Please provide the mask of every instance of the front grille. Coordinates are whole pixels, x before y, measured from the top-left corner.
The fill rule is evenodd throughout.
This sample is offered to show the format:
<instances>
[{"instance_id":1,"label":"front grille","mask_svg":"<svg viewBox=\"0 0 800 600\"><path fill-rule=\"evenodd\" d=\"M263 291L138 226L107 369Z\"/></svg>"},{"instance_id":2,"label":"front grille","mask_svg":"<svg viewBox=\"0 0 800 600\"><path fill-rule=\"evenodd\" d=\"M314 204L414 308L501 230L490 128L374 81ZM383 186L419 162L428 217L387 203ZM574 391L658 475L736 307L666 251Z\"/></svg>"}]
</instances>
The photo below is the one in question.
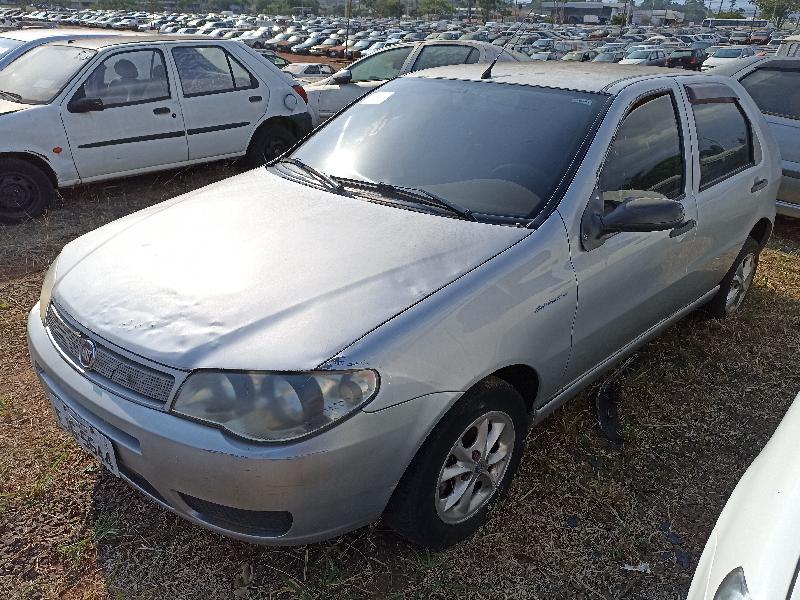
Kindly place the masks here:
<instances>
[{"instance_id":1,"label":"front grille","mask_svg":"<svg viewBox=\"0 0 800 600\"><path fill-rule=\"evenodd\" d=\"M206 522L225 529L249 535L267 537L276 537L286 534L289 530L293 521L291 513L284 511L254 511L230 507L203 500L184 493L179 492L181 497L186 504L200 515Z\"/></svg>"},{"instance_id":2,"label":"front grille","mask_svg":"<svg viewBox=\"0 0 800 600\"><path fill-rule=\"evenodd\" d=\"M168 400L174 384L173 376L133 361L114 352L92 339L95 344L95 362L91 370L86 372L86 376L101 383L106 380L148 399L163 403ZM57 346L77 364L80 364L79 356L81 341L91 336L85 336L68 324L64 316L51 304L47 313L46 323Z\"/></svg>"}]
</instances>

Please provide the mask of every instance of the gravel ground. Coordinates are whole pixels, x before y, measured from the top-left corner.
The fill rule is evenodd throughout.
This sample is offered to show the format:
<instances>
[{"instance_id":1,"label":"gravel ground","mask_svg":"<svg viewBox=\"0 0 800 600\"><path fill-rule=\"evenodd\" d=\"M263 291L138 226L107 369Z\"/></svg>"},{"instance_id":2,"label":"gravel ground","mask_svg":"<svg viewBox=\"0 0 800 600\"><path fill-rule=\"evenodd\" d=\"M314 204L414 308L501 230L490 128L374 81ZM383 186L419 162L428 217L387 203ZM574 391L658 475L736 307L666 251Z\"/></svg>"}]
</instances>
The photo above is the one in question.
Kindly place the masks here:
<instances>
[{"instance_id":1,"label":"gravel ground","mask_svg":"<svg viewBox=\"0 0 800 600\"><path fill-rule=\"evenodd\" d=\"M625 437L623 450L612 450L597 431L589 407L589 391L580 395L530 433L521 469L507 497L475 537L443 554L420 552L377 524L322 544L287 549L252 546L217 536L167 513L98 467L57 426L28 361L24 327L26 312L36 302L44 270L63 244L76 236L124 214L234 173L236 166L216 165L70 190L45 219L14 228L0 228L0 598L382 598L474 598L679 599L685 597L700 552L722 506L740 476L771 435L800 386L800 373L795 362L800 352L800 223L780 218L761 264L755 286L740 316L722 324L693 314L644 347L626 368L613 374L621 389L620 411ZM647 563L651 573L631 572L622 567Z\"/></svg>"}]
</instances>

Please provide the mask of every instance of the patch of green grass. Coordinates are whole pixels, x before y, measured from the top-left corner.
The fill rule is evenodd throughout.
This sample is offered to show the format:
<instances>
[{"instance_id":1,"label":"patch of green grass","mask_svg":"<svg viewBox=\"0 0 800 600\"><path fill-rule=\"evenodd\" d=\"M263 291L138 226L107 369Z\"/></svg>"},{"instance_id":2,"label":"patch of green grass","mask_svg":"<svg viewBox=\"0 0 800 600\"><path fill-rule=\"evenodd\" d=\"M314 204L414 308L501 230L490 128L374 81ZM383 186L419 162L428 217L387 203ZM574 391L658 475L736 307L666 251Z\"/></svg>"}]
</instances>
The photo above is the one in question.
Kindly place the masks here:
<instances>
[{"instance_id":1,"label":"patch of green grass","mask_svg":"<svg viewBox=\"0 0 800 600\"><path fill-rule=\"evenodd\" d=\"M121 528L119 521L115 515L101 514L95 522L94 531L94 541L99 542L108 538L112 538L118 536L121 532Z\"/></svg>"},{"instance_id":2,"label":"patch of green grass","mask_svg":"<svg viewBox=\"0 0 800 600\"><path fill-rule=\"evenodd\" d=\"M11 419L13 412L13 405L12 401L9 397L4 395L0 395L0 420L6 421Z\"/></svg>"},{"instance_id":3,"label":"patch of green grass","mask_svg":"<svg viewBox=\"0 0 800 600\"><path fill-rule=\"evenodd\" d=\"M31 491L30 496L33 498L37 498L45 492L52 482L54 475L60 466L68 456L68 452L62 449L50 463L43 473L38 477Z\"/></svg>"},{"instance_id":4,"label":"patch of green grass","mask_svg":"<svg viewBox=\"0 0 800 600\"><path fill-rule=\"evenodd\" d=\"M92 542L91 538L87 537L68 544L62 544L57 547L57 552L73 562L75 564L79 564L81 561L85 552Z\"/></svg>"}]
</instances>

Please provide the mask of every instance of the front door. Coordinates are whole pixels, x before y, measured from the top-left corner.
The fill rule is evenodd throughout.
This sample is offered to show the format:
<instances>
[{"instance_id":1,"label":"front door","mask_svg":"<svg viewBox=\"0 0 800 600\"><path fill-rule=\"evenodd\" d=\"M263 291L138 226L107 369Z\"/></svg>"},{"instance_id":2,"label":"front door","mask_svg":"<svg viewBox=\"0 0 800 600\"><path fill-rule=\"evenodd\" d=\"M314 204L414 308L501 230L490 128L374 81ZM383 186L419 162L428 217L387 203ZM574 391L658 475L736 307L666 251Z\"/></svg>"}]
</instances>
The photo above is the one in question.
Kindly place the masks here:
<instances>
[{"instance_id":1,"label":"front door","mask_svg":"<svg viewBox=\"0 0 800 600\"><path fill-rule=\"evenodd\" d=\"M188 138L190 160L244 153L247 149L254 130L266 110L269 99L269 90L241 62L220 46L210 45L174 47L172 53L179 77Z\"/></svg>"},{"instance_id":2,"label":"front door","mask_svg":"<svg viewBox=\"0 0 800 600\"><path fill-rule=\"evenodd\" d=\"M82 81L77 89L61 107L61 115L77 170L82 180L154 167L177 164L187 160L187 144L183 116L175 88L166 68L165 57L160 49L153 48L118 52L105 59ZM74 102L81 99L102 100L102 109L88 112L74 112Z\"/></svg>"},{"instance_id":3,"label":"front door","mask_svg":"<svg viewBox=\"0 0 800 600\"><path fill-rule=\"evenodd\" d=\"M671 231L617 233L599 241L600 246L573 248L573 262L578 282L578 305L573 333L573 354L567 369L567 381L573 381L603 362L657 324L701 295L699 290L693 289L688 274L689 265L693 263L696 211L686 167L692 151L685 147L687 124L677 109L678 101L675 88L655 90L642 97L629 99L631 104L618 128L599 176L597 190L587 205L587 209L607 214L628 197L665 197L683 202L687 226ZM571 239L578 239L580 232L571 232Z\"/></svg>"}]
</instances>

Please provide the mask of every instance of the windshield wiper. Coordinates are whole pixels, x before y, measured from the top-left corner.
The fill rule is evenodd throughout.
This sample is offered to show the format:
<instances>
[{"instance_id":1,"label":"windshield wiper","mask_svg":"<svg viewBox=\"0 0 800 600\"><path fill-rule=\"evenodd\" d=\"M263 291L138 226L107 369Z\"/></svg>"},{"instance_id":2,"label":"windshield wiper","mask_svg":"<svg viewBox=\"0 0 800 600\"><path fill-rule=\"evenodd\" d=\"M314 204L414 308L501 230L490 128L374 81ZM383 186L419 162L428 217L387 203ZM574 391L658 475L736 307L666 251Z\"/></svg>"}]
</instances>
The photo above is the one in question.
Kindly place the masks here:
<instances>
[{"instance_id":1,"label":"windshield wiper","mask_svg":"<svg viewBox=\"0 0 800 600\"><path fill-rule=\"evenodd\" d=\"M0 96L3 96L13 101L21 101L23 97L19 94L7 91L1 90L0 91Z\"/></svg>"},{"instance_id":2,"label":"windshield wiper","mask_svg":"<svg viewBox=\"0 0 800 600\"><path fill-rule=\"evenodd\" d=\"M457 215L469 221L479 221L470 210L444 198L424 189L388 184L383 182L375 183L370 182L345 179L346 182L350 182L355 186L373 189L382 195L442 209Z\"/></svg>"},{"instance_id":3,"label":"windshield wiper","mask_svg":"<svg viewBox=\"0 0 800 600\"><path fill-rule=\"evenodd\" d=\"M298 168L307 174L311 176L329 190L335 193L346 196L350 196L342 184L331 177L321 172L300 160L296 158L288 157L284 157L271 162L270 166L277 164L289 164Z\"/></svg>"}]
</instances>

